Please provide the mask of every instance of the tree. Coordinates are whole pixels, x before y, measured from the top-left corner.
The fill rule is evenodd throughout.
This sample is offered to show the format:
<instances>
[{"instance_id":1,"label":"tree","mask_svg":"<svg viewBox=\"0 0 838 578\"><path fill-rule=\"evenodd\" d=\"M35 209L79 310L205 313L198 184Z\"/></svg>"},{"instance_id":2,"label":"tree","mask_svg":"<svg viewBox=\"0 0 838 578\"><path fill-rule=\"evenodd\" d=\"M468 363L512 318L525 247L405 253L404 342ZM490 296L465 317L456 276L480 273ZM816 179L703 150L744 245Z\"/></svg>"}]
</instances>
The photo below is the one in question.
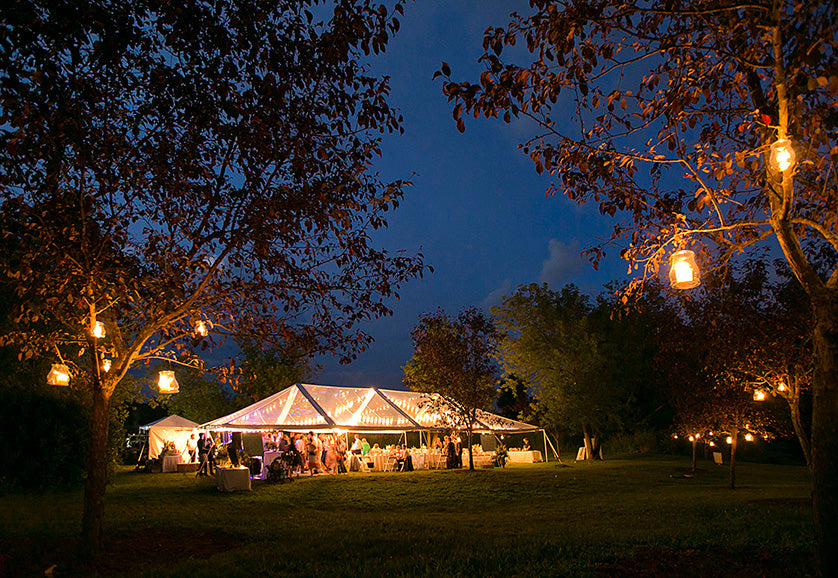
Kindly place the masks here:
<instances>
[{"instance_id":1,"label":"tree","mask_svg":"<svg viewBox=\"0 0 838 578\"><path fill-rule=\"evenodd\" d=\"M456 318L450 317L442 311L420 315L419 322L411 333L415 353L404 367L403 383L411 390L426 393L436 393L441 396L432 398L427 402L427 411L445 410L447 421L452 428L466 430L470 463L469 469L474 470L472 443L474 427L480 410L485 410L495 398L499 372L494 357L498 335L492 321L477 308L469 307L461 311Z\"/></svg>"},{"instance_id":2,"label":"tree","mask_svg":"<svg viewBox=\"0 0 838 578\"><path fill-rule=\"evenodd\" d=\"M370 170L383 134L400 130L401 116L387 104L388 79L368 76L362 58L383 51L389 36L397 31L400 3L389 9L366 0L333 3L316 1L159 3L96 1L45 3L32 0L3 4L0 61L0 231L16 247L0 259L0 276L14 286L18 305L12 313L16 325L0 342L17 346L21 360L46 351L68 364L77 384L82 373L89 376L93 402L83 525L85 552L93 559L98 553L104 506L109 401L122 377L138 362L159 359L200 367L201 361L187 352L191 341L201 343L206 326L212 335L249 335L268 344L312 353L333 352L348 361L371 341L358 322L391 313L386 303L405 281L425 272L421 255L392 254L373 245L372 232L386 225L385 212L398 206L405 182L384 183ZM109 371L103 370L104 357L113 360Z\"/></svg>"},{"instance_id":3,"label":"tree","mask_svg":"<svg viewBox=\"0 0 838 578\"><path fill-rule=\"evenodd\" d=\"M488 29L483 40L485 69L477 83L452 81L447 63L440 70L460 130L465 130L464 115L533 120L537 134L522 145L538 172L549 171L557 179L547 193L561 192L580 203L592 200L603 214L626 217L615 222L611 239L586 251L596 266L607 246L621 246L621 255L634 271L642 270L635 283L656 275L672 249L692 245L706 265L722 265L735 255L773 239L809 298L814 315L813 342L814 357L812 446L813 509L821 571L829 576L838 570L838 374L838 268L819 275L812 257L823 245L838 251L838 225L835 218L838 149L835 106L838 89L838 23L834 2L786 0L741 3L734 1L655 0L641 4L614 0L533 1L531 15L513 15L508 26ZM782 145L787 155L789 141L800 160L796 165L772 164L768 157ZM532 57L520 65L502 60L508 53L523 58L522 51L509 49L520 41Z\"/></svg>"}]
</instances>

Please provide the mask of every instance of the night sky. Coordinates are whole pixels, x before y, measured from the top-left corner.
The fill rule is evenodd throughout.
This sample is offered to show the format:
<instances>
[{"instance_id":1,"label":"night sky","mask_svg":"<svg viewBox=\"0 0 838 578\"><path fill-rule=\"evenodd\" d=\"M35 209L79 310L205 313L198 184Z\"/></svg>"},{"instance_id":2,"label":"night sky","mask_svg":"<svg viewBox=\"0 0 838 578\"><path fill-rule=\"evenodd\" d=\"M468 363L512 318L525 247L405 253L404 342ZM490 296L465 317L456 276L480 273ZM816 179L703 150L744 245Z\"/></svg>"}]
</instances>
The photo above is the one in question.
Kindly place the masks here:
<instances>
[{"instance_id":1,"label":"night sky","mask_svg":"<svg viewBox=\"0 0 838 578\"><path fill-rule=\"evenodd\" d=\"M378 167L383 180L410 179L414 186L406 189L404 202L389 218L389 227L375 241L388 250L421 251L435 272L402 287L400 300L389 302L394 315L365 325L365 329L376 341L350 365L342 366L330 358L320 359L325 369L313 380L317 383L350 386L376 386L401 389L402 368L413 352L409 334L420 314L441 308L451 315L470 305L487 308L500 303L500 299L521 284L548 282L554 289L573 282L585 292L595 296L609 280L625 280L627 267L613 250L596 271L579 253L609 233L610 218L600 216L595 205L579 206L561 196L544 198L550 177L537 175L530 159L516 148L533 129L523 122L507 125L498 119L466 119L466 133L459 133L452 118L452 106L442 92L442 79L431 80L443 61L451 66L453 79L476 81L482 69L479 60L485 28L505 25L512 10L527 11L527 2L478 0L456 1L421 0L407 5L399 33L391 42L385 55L373 59L373 73L391 76L391 104L403 113L405 134L386 137Z\"/></svg>"}]
</instances>

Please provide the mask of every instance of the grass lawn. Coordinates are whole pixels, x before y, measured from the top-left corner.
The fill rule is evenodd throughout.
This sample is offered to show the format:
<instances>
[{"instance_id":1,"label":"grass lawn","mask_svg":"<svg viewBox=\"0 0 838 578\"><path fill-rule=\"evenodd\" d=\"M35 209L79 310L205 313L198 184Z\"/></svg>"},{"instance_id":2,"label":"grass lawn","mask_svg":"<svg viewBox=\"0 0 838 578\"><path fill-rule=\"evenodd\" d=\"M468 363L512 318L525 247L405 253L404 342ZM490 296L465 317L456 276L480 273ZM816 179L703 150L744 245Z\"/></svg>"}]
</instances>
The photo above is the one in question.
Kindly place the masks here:
<instances>
[{"instance_id":1,"label":"grass lawn","mask_svg":"<svg viewBox=\"0 0 838 578\"><path fill-rule=\"evenodd\" d=\"M376 473L304 478L283 485L255 484L252 492L220 494L211 480L188 474L149 474L120 469L108 490L102 575L157 576L586 576L806 576L814 573L809 477L805 467L739 463L736 490L727 489L728 469L701 462L702 475L685 479L689 458L635 457L592 463L512 465L504 469ZM73 555L81 520L81 491L0 496L0 576L40 576L55 563L54 576L73 575Z\"/></svg>"}]
</instances>

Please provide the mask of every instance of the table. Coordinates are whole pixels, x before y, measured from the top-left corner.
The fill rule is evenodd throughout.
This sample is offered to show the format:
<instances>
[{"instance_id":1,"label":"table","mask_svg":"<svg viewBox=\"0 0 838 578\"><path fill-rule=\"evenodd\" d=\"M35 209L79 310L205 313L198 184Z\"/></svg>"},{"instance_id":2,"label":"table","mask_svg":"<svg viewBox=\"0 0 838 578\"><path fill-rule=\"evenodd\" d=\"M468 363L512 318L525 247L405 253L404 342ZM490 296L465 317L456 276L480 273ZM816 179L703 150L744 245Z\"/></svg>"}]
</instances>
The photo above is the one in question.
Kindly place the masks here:
<instances>
[{"instance_id":1,"label":"table","mask_svg":"<svg viewBox=\"0 0 838 578\"><path fill-rule=\"evenodd\" d=\"M531 451L508 451L508 461L512 463L534 463L542 461L542 456L540 450L535 450Z\"/></svg>"},{"instance_id":2,"label":"table","mask_svg":"<svg viewBox=\"0 0 838 578\"><path fill-rule=\"evenodd\" d=\"M229 492L240 490L251 490L250 472L248 468L230 468L216 467L216 472L215 477L218 490Z\"/></svg>"},{"instance_id":3,"label":"table","mask_svg":"<svg viewBox=\"0 0 838 578\"><path fill-rule=\"evenodd\" d=\"M181 455L166 455L162 457L162 472L165 473L177 472L177 466L181 461Z\"/></svg>"},{"instance_id":4,"label":"table","mask_svg":"<svg viewBox=\"0 0 838 578\"><path fill-rule=\"evenodd\" d=\"M475 468L477 468L492 464L492 459L494 454L488 453L474 453L474 464ZM469 467L469 455L467 451L463 451L463 467Z\"/></svg>"}]
</instances>

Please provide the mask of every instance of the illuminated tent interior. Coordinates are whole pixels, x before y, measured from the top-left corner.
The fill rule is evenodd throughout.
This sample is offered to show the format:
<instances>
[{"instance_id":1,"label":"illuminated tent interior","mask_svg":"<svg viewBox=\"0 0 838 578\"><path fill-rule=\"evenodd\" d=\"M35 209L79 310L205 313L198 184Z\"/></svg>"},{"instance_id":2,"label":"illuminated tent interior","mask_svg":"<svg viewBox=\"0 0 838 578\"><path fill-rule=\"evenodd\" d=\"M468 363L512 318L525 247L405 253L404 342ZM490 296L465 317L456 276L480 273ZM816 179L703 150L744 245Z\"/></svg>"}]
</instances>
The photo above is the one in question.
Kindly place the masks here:
<instances>
[{"instance_id":1,"label":"illuminated tent interior","mask_svg":"<svg viewBox=\"0 0 838 578\"><path fill-rule=\"evenodd\" d=\"M157 458L161 452L165 441L171 441L175 443L175 447L184 462L190 460L186 445L187 440L191 434L197 430L198 424L180 416L171 415L154 422L141 426L140 431L148 432L148 453L149 459Z\"/></svg>"},{"instance_id":2,"label":"illuminated tent interior","mask_svg":"<svg viewBox=\"0 0 838 578\"><path fill-rule=\"evenodd\" d=\"M444 403L438 404L433 400L445 399L436 394L369 388L300 384L295 384L275 394L233 413L207 423L200 427L210 430L239 431L262 431L266 430L332 432L339 430L351 432L398 433L409 431L426 431L451 429L451 425L446 419L447 410ZM477 433L495 433L537 431L537 427L480 410L473 430Z\"/></svg>"}]
</instances>

